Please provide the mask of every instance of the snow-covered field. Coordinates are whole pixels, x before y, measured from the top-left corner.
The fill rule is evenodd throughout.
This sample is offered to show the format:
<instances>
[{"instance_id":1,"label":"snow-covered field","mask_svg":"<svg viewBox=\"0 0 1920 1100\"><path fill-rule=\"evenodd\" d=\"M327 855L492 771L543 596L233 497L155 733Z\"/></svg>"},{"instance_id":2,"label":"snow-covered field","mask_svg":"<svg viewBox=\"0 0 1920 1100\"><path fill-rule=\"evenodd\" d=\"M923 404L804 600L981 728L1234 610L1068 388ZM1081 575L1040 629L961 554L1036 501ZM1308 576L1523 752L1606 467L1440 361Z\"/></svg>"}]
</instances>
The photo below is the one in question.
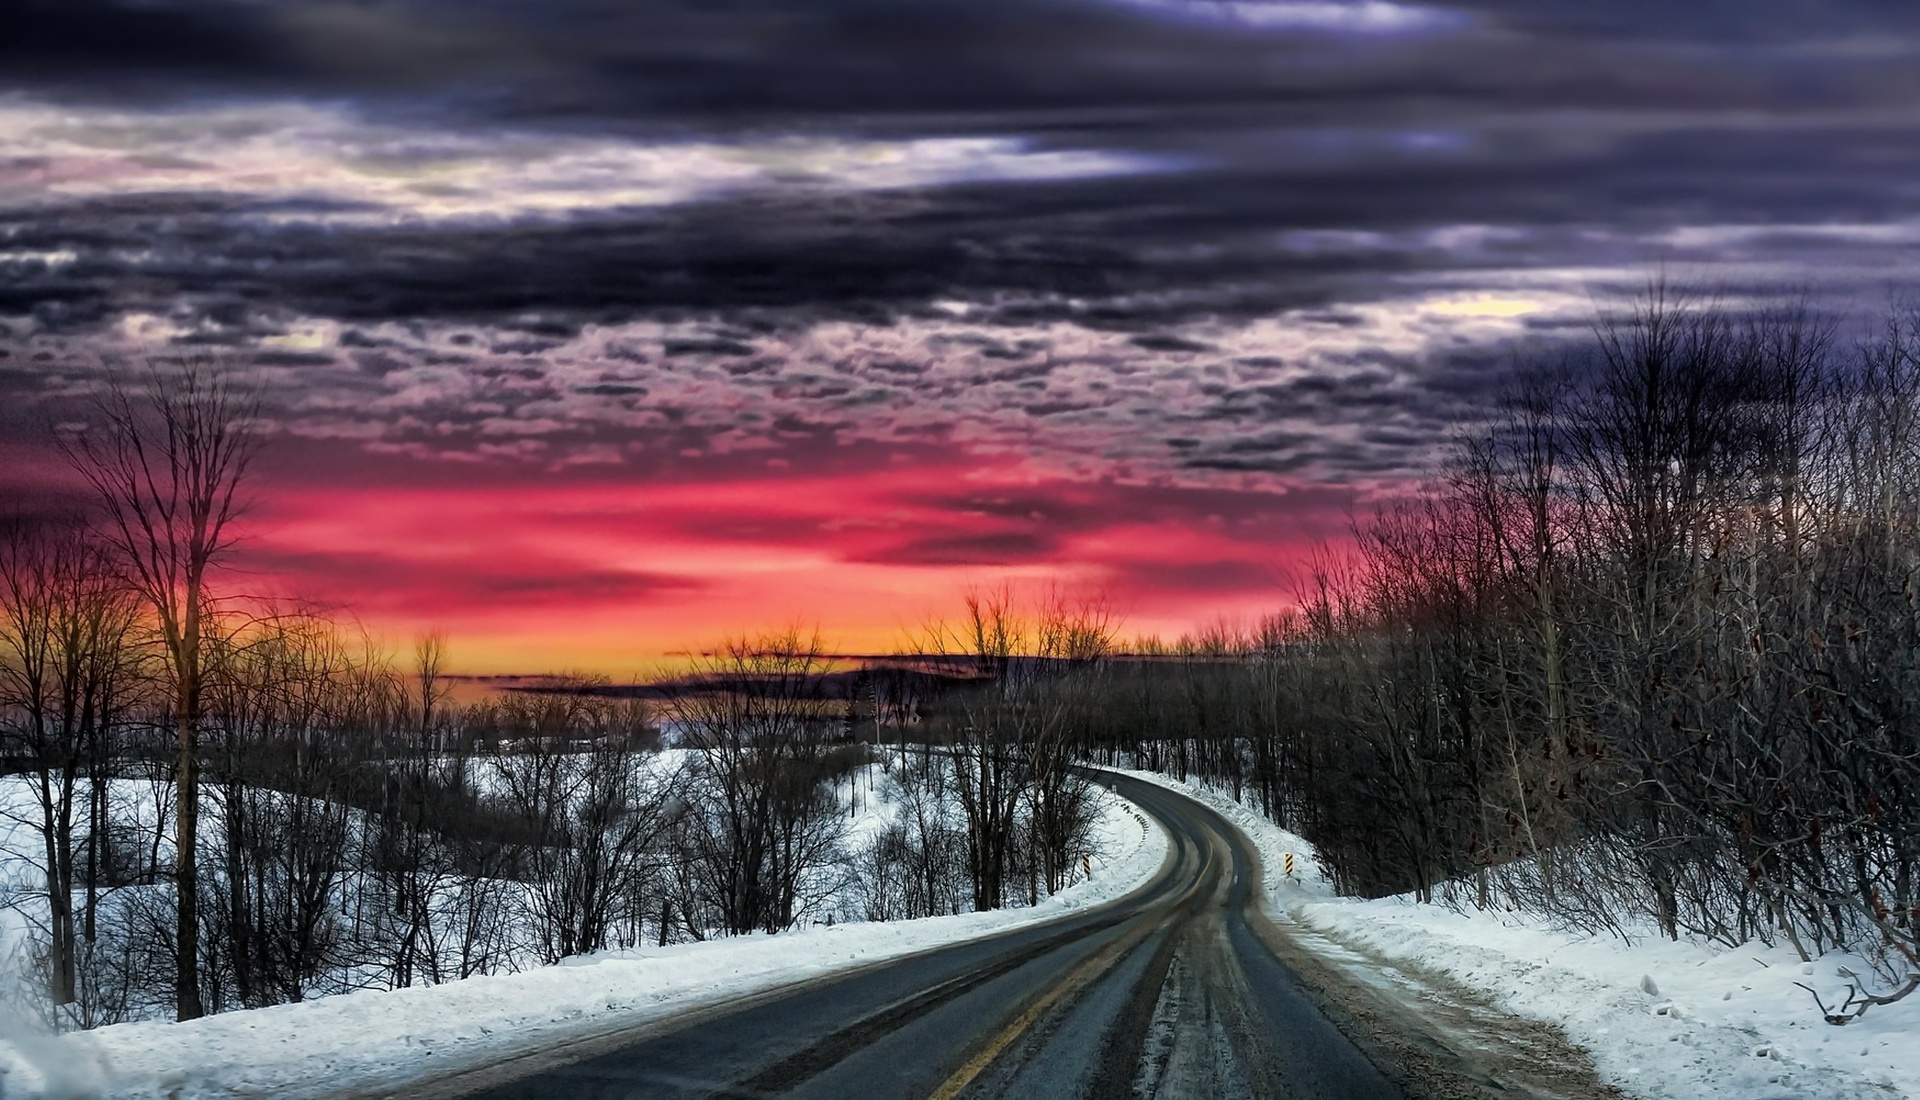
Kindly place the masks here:
<instances>
[{"instance_id":1,"label":"snow-covered field","mask_svg":"<svg viewBox=\"0 0 1920 1100\"><path fill-rule=\"evenodd\" d=\"M1165 834L1117 796L1095 787L1102 808L1092 877L1029 908L886 923L844 923L785 933L598 954L535 970L390 991L364 991L264 1009L226 1013L186 1023L140 1022L63 1035L47 1035L20 1018L0 1018L0 1098L126 1097L183 1099L246 1096L302 1097L358 1090L403 1089L408 1082L493 1062L559 1042L628 1027L805 979L1051 919L1123 895L1144 883L1161 866L1169 847Z\"/></svg>"},{"instance_id":2,"label":"snow-covered field","mask_svg":"<svg viewBox=\"0 0 1920 1100\"><path fill-rule=\"evenodd\" d=\"M1366 901L1336 897L1316 866L1311 845L1236 803L1224 792L1143 772L1126 772L1192 795L1215 808L1254 839L1266 866L1266 893L1273 910L1327 941L1335 958L1356 951L1414 963L1477 989L1505 1011L1555 1024L1591 1054L1600 1073L1631 1096L1677 1100L1712 1097L1859 1100L1872 1097L1920 1097L1920 996L1871 1011L1845 1028L1827 1025L1799 981L1820 990L1831 1005L1847 984L1838 969L1871 973L1863 959L1836 953L1805 964L1790 947L1755 943L1729 949L1641 934L1632 941L1560 932L1538 919L1504 912L1462 912L1401 897ZM1282 856L1295 854L1296 878L1279 874Z\"/></svg>"}]
</instances>

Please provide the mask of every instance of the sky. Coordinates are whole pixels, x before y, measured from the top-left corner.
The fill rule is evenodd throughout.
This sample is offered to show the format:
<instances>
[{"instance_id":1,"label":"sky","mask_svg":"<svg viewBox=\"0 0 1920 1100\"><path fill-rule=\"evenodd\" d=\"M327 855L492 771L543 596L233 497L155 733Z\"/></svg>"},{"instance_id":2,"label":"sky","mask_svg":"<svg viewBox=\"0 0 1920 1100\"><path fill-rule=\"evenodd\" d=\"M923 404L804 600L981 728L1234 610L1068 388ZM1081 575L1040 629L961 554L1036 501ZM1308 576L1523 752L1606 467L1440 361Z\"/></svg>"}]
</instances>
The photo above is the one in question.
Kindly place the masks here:
<instances>
[{"instance_id":1,"label":"sky","mask_svg":"<svg viewBox=\"0 0 1920 1100\"><path fill-rule=\"evenodd\" d=\"M1099 595L1132 633L1166 634L1284 607L1304 556L1377 499L1433 473L1457 427L1485 407L1515 363L1577 350L1599 306L1670 272L1740 303L1803 296L1833 310L1872 314L1906 294L1920 223L1920 9L1905 0L1484 0L1432 5L1373 0L327 0L0 0L0 510L37 507L73 487L47 443L104 375L160 357L207 354L259 380L267 441L229 585L334 604L395 644L439 628L464 671L598 670L621 676L742 632L815 625L842 651L892 650L985 583Z\"/></svg>"}]
</instances>

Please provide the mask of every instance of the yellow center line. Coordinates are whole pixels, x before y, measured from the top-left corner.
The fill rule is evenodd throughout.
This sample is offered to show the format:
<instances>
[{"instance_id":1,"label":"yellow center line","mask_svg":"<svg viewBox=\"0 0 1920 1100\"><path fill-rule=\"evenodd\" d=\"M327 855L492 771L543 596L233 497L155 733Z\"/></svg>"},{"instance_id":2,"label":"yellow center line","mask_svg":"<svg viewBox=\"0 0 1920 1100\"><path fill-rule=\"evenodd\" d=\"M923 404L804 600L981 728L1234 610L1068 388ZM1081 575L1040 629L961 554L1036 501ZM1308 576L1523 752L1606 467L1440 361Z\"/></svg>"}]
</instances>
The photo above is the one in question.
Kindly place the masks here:
<instances>
[{"instance_id":1,"label":"yellow center line","mask_svg":"<svg viewBox=\"0 0 1920 1100\"><path fill-rule=\"evenodd\" d=\"M1142 928L1122 937L1082 962L1056 985L1019 1015L932 1093L929 1100L953 1100L1017 1039L1064 996L1079 989L1116 962L1161 925L1163 921ZM1211 851L1202 852L1200 872L1181 898L1191 895L1197 888L1212 857Z\"/></svg>"},{"instance_id":2,"label":"yellow center line","mask_svg":"<svg viewBox=\"0 0 1920 1100\"><path fill-rule=\"evenodd\" d=\"M1019 1015L931 1094L930 1100L951 1100L962 1091L1041 1016L1063 997L1109 966L1146 935L1147 929L1126 936L1085 960L1056 985Z\"/></svg>"}]
</instances>

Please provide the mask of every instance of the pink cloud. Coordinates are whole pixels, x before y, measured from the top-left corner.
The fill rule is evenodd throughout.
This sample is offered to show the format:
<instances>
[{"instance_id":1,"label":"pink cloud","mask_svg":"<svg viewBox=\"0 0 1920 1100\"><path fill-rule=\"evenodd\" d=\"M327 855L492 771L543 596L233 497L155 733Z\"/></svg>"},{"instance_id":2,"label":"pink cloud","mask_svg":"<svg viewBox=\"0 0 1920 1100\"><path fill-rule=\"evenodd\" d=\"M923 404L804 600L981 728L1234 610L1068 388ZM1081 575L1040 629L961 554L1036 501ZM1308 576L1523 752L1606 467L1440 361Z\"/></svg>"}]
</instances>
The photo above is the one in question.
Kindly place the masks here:
<instances>
[{"instance_id":1,"label":"pink cloud","mask_svg":"<svg viewBox=\"0 0 1920 1100\"><path fill-rule=\"evenodd\" d=\"M1284 604L1283 567L1317 537L1339 534L1343 500L1327 491L1218 489L1036 475L1010 457L980 458L957 450L900 462L812 472L728 462L687 463L669 478L610 468L587 468L539 477L492 468L393 462L390 473L424 475L416 482L369 483L351 473L336 483L314 473L263 483L243 567L264 586L336 600L395 637L438 626L459 641L468 667L482 672L577 666L636 672L662 654L708 643L727 634L793 622L820 625L834 644L857 650L905 644L929 619L952 611L964 586L1006 577L1104 591L1135 630L1174 633L1223 613L1250 613Z\"/></svg>"}]
</instances>

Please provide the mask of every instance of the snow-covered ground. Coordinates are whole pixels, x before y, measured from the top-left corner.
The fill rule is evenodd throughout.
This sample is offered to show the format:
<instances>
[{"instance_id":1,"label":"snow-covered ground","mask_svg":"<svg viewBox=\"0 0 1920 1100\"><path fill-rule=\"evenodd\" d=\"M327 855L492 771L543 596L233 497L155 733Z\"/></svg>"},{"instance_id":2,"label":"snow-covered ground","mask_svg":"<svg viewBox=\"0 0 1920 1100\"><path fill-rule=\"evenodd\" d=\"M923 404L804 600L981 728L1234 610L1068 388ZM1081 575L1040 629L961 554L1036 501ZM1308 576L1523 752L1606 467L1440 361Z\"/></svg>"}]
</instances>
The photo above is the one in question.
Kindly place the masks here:
<instances>
[{"instance_id":1,"label":"snow-covered ground","mask_svg":"<svg viewBox=\"0 0 1920 1100\"><path fill-rule=\"evenodd\" d=\"M358 992L180 1024L144 1022L51 1036L20 1017L0 1016L0 1100L78 1096L211 1098L247 1095L303 1096L350 1090L404 1089L406 1083L846 969L1054 918L1123 894L1145 881L1164 860L1168 840L1124 802L1099 789L1103 804L1094 876L1033 908L891 923L842 923L783 934L605 953L556 966L413 989ZM1268 902L1332 955L1364 966L1364 955L1416 964L1477 989L1505 1011L1553 1023L1591 1053L1599 1072L1636 1098L1787 1097L1823 1100L1920 1095L1920 998L1876 1009L1844 1029L1824 1024L1799 981L1834 995L1844 986L1839 967L1869 973L1862 960L1834 954L1804 965L1790 948L1753 944L1734 949L1636 935L1633 941L1568 934L1534 918L1503 912L1459 912L1402 898L1362 901L1335 897L1316 867L1311 846L1218 791L1134 772L1210 803L1253 838L1268 868ZM893 811L886 797L867 798L881 775L846 784L856 838L882 829ZM1296 856L1293 880L1278 873L1286 853Z\"/></svg>"},{"instance_id":2,"label":"snow-covered ground","mask_svg":"<svg viewBox=\"0 0 1920 1100\"><path fill-rule=\"evenodd\" d=\"M777 986L1059 917L1128 893L1151 877L1167 856L1168 838L1128 803L1097 787L1101 811L1092 877L1030 908L887 923L843 923L786 933L599 954L529 971L391 991L364 991L264 1009L226 1013L182 1024L148 1021L61 1035L47 1035L20 1018L0 1018L0 1099L87 1097L166 1098L173 1100L245 1096L302 1097L361 1090L403 1089L408 1082L486 1064L567 1040L627 1027Z\"/></svg>"},{"instance_id":3,"label":"snow-covered ground","mask_svg":"<svg viewBox=\"0 0 1920 1100\"><path fill-rule=\"evenodd\" d=\"M1834 952L1807 964L1789 947L1755 943L1732 949L1638 934L1630 944L1614 937L1578 935L1556 930L1539 919L1503 912L1462 912L1401 897L1366 901L1336 897L1318 870L1311 845L1213 789L1145 772L1126 772L1191 795L1218 810L1255 840L1266 867L1266 895L1273 910L1327 941L1336 958L1344 948L1417 964L1477 989L1505 1011L1555 1024L1590 1053L1600 1074L1633 1097L1683 1100L1708 1097L1861 1100L1871 1097L1920 1097L1920 997L1876 1009L1843 1028L1824 1023L1801 982L1820 990L1831 1005L1847 984L1839 968L1870 974L1863 959ZM1285 853L1295 855L1296 875L1291 881L1279 872Z\"/></svg>"}]
</instances>

